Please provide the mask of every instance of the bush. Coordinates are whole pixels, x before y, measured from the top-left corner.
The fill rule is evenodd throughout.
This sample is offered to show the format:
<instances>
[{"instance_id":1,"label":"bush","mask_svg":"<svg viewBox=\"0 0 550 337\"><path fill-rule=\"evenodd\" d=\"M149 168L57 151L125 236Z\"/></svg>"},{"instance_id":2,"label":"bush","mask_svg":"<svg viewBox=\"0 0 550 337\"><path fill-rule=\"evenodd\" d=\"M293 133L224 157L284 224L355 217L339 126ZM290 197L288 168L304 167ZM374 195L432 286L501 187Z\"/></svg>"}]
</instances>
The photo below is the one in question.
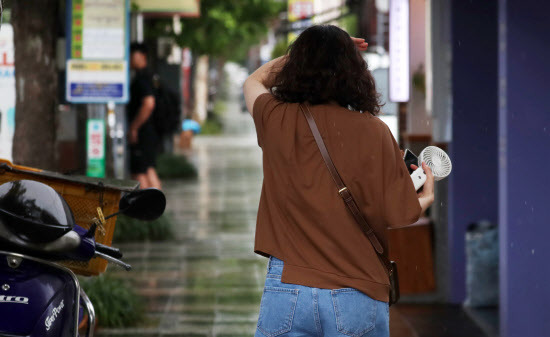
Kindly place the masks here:
<instances>
[{"instance_id":1,"label":"bush","mask_svg":"<svg viewBox=\"0 0 550 337\"><path fill-rule=\"evenodd\" d=\"M343 29L351 36L355 37L358 33L358 18L357 14L353 13L351 13L343 17L338 20L341 27Z\"/></svg>"},{"instance_id":2,"label":"bush","mask_svg":"<svg viewBox=\"0 0 550 337\"><path fill-rule=\"evenodd\" d=\"M272 51L271 58L274 59L279 57L285 55L289 46L288 40L286 36L282 39L278 40L274 47Z\"/></svg>"},{"instance_id":3,"label":"bush","mask_svg":"<svg viewBox=\"0 0 550 337\"><path fill-rule=\"evenodd\" d=\"M180 178L184 179L193 178L197 177L197 171L193 164L190 163L185 156L180 156L172 154L163 154L158 157L157 162L157 173L161 179L169 179Z\"/></svg>"},{"instance_id":4,"label":"bush","mask_svg":"<svg viewBox=\"0 0 550 337\"><path fill-rule=\"evenodd\" d=\"M173 237L173 227L172 223L166 215L161 216L160 218L154 221L143 221L131 218L120 214L117 218L113 241L118 242L145 241L165 241Z\"/></svg>"},{"instance_id":5,"label":"bush","mask_svg":"<svg viewBox=\"0 0 550 337\"><path fill-rule=\"evenodd\" d=\"M144 304L142 299L138 297L133 287L127 282L115 277L105 274L100 276L91 278L82 278L80 281L81 286L86 292L94 306L98 321L98 325L102 327L119 328L137 325L144 317Z\"/></svg>"},{"instance_id":6,"label":"bush","mask_svg":"<svg viewBox=\"0 0 550 337\"><path fill-rule=\"evenodd\" d=\"M203 123L201 127L201 131L200 135L216 135L221 134L223 130L223 126L221 122L219 120L215 119L211 119L209 118Z\"/></svg>"},{"instance_id":7,"label":"bush","mask_svg":"<svg viewBox=\"0 0 550 337\"><path fill-rule=\"evenodd\" d=\"M223 122L221 117L224 113L227 107L224 101L220 100L216 100L214 104L213 110L207 111L207 117L201 127L201 133L199 134L206 135L216 135L222 133L223 129Z\"/></svg>"}]
</instances>

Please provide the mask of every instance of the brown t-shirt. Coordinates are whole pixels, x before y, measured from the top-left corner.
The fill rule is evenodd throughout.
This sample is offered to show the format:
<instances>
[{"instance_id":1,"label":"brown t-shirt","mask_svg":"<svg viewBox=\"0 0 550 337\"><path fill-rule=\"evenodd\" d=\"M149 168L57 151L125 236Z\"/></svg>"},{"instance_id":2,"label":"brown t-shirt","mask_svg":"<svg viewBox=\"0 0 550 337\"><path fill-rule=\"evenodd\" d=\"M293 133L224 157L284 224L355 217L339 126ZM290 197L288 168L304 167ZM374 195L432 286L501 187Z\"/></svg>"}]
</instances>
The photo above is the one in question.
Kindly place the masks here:
<instances>
[{"instance_id":1,"label":"brown t-shirt","mask_svg":"<svg viewBox=\"0 0 550 337\"><path fill-rule=\"evenodd\" d=\"M352 287L379 301L388 301L389 281L387 274L373 247L343 202L324 162L305 118L297 103L285 103L278 100L269 92L259 96L254 103L253 114L259 144L263 151L263 169L264 177L258 213L254 252L264 256L274 256L284 261L282 282L330 289ZM369 224L374 230L387 255L388 247L386 229L409 225L417 221L422 210L412 182L398 146L387 125L377 117L330 104L310 106L310 108L332 159L344 182L350 190Z\"/></svg>"}]
</instances>

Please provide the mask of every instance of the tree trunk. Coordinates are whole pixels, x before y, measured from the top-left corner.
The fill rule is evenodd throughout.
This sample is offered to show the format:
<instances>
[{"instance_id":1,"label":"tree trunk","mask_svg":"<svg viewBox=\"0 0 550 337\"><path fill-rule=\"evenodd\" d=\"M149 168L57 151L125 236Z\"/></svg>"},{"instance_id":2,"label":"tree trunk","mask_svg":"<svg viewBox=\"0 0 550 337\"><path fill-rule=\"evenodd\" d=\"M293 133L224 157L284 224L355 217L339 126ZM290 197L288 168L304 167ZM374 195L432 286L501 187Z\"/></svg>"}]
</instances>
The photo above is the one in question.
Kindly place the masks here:
<instances>
[{"instance_id":1,"label":"tree trunk","mask_svg":"<svg viewBox=\"0 0 550 337\"><path fill-rule=\"evenodd\" d=\"M58 79L56 67L56 43L58 28L59 0L19 0L13 1L12 16L12 22L14 30L16 88L15 125L15 131L13 145L13 157L14 163L51 170L56 170L56 107L58 92Z\"/></svg>"}]
</instances>

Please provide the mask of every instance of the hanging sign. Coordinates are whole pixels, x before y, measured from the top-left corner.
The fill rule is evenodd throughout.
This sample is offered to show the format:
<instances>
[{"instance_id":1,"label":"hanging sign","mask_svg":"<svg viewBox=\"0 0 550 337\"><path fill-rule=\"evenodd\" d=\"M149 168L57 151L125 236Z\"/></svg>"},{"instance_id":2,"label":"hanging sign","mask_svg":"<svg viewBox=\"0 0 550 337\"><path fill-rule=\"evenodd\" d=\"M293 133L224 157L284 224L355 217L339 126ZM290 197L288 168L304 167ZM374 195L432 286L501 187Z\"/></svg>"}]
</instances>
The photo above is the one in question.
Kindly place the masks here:
<instances>
[{"instance_id":1,"label":"hanging sign","mask_svg":"<svg viewBox=\"0 0 550 337\"><path fill-rule=\"evenodd\" d=\"M409 62L409 0L390 0L389 22L389 52L390 56L389 79L389 99L393 102L405 102L409 101L410 87Z\"/></svg>"}]
</instances>

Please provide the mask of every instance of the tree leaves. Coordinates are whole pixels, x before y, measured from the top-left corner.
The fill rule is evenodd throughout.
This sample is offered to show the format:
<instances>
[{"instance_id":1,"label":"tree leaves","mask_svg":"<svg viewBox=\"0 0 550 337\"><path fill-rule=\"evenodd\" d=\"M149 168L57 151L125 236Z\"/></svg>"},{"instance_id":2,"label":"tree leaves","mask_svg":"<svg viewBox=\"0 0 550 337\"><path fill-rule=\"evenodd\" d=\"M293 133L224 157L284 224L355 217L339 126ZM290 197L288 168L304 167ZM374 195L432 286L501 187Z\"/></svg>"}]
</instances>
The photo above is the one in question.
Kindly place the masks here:
<instances>
[{"instance_id":1,"label":"tree leaves","mask_svg":"<svg viewBox=\"0 0 550 337\"><path fill-rule=\"evenodd\" d=\"M183 47L188 47L197 54L204 54L216 57L222 57L232 60L240 60L245 57L250 46L257 44L266 33L269 26L269 21L276 17L286 6L286 2L274 0L234 0L230 1L210 0L201 0L201 16L197 18L182 18L182 33L176 36L171 30L166 34L166 27L170 26L170 20L158 21L156 31L158 35L166 35L173 36L177 44Z\"/></svg>"}]
</instances>

